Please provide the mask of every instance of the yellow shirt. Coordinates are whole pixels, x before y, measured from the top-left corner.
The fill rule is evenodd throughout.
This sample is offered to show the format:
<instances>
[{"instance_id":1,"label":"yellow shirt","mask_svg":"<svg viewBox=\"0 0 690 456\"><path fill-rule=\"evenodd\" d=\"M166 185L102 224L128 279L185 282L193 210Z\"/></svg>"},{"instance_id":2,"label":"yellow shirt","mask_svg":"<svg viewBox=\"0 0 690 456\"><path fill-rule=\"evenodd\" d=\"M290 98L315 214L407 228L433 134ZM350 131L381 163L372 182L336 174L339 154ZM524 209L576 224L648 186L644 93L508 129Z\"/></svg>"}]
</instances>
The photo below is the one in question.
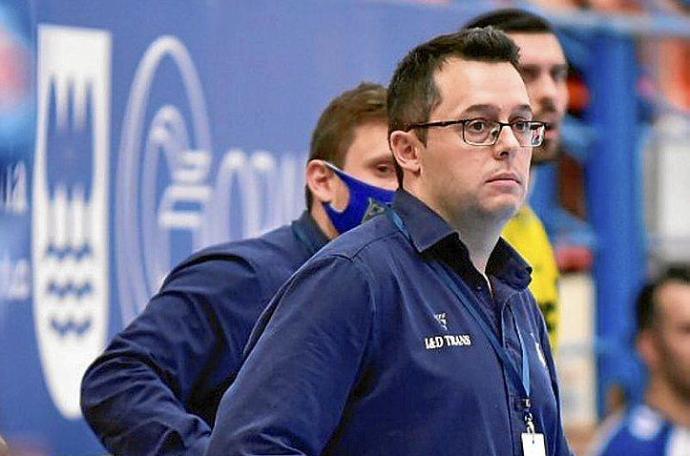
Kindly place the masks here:
<instances>
[{"instance_id":1,"label":"yellow shirt","mask_svg":"<svg viewBox=\"0 0 690 456\"><path fill-rule=\"evenodd\" d=\"M532 209L525 205L520 210L506 225L502 234L503 238L510 243L533 268L532 279L529 287L535 298L544 316L549 334L552 350L556 351L558 339L558 332L560 321L560 309L558 299L558 281L559 273L553 250L542 223Z\"/></svg>"}]
</instances>

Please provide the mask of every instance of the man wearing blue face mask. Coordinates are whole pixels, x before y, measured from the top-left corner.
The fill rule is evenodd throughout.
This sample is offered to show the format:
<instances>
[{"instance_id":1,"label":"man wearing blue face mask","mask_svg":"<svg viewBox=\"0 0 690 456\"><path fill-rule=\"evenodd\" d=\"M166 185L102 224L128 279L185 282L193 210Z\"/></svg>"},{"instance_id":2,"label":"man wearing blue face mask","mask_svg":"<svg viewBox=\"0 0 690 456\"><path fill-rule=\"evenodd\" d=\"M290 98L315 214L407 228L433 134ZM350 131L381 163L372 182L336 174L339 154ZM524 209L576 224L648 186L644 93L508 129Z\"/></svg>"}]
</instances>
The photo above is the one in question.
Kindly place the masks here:
<instances>
[{"instance_id":1,"label":"man wearing blue face mask","mask_svg":"<svg viewBox=\"0 0 690 456\"><path fill-rule=\"evenodd\" d=\"M333 224L337 232L341 234L346 232L385 210L385 206L393 202L394 191L368 184L348 174L332 164L325 162L326 165L334 171L347 188L349 198L346 208L339 212L331 203L322 202L324 208L330 220Z\"/></svg>"},{"instance_id":2,"label":"man wearing blue face mask","mask_svg":"<svg viewBox=\"0 0 690 456\"><path fill-rule=\"evenodd\" d=\"M88 369L82 383L82 408L85 418L106 448L114 454L139 455L203 454L207 446L219 401L223 393L233 381L242 360L242 352L256 319L282 283L325 243L377 213L390 201L397 186L392 155L387 144L386 89L380 85L364 83L333 100L322 114L312 136L310 155L306 170L306 189L307 210L296 221L257 238L213 246L194 255L179 265L169 274L157 295L152 298L144 312L116 337L105 351Z\"/></svg>"}]
</instances>

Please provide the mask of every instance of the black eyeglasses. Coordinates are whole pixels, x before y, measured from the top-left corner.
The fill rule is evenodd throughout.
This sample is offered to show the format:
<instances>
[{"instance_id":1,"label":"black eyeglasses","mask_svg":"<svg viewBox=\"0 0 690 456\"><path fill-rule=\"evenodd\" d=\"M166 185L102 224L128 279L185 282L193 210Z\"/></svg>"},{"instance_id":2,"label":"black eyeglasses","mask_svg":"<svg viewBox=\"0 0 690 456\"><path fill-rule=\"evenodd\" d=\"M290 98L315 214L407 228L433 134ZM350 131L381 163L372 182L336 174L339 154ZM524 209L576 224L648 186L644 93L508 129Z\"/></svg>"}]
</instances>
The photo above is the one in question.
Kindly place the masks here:
<instances>
[{"instance_id":1,"label":"black eyeglasses","mask_svg":"<svg viewBox=\"0 0 690 456\"><path fill-rule=\"evenodd\" d=\"M546 126L545 122L519 120L507 123L479 118L465 119L432 122L426 123L415 123L407 125L405 131L418 128L446 127L456 125L461 125L461 137L466 144L474 146L488 146L493 145L497 142L503 127L509 127L520 145L532 147L541 145L543 141Z\"/></svg>"}]
</instances>

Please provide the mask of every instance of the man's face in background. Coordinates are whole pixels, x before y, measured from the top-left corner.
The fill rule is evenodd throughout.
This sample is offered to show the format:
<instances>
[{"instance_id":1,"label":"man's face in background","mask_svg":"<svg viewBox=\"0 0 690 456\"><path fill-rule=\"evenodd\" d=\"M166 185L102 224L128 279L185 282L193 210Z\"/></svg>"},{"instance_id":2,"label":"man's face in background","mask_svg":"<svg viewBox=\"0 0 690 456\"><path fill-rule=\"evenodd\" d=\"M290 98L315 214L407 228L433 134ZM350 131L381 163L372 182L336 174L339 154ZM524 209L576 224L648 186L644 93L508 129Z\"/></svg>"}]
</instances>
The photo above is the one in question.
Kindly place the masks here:
<instances>
[{"instance_id":1,"label":"man's face in background","mask_svg":"<svg viewBox=\"0 0 690 456\"><path fill-rule=\"evenodd\" d=\"M568 94L566 82L568 68L566 59L562 48L556 36L551 33L507 33L520 49L520 71L528 92L534 115L534 120L542 121L549 124L542 146L533 148L532 164L535 165L556 159L560 140L562 121L566 111L568 102Z\"/></svg>"},{"instance_id":2,"label":"man's face in background","mask_svg":"<svg viewBox=\"0 0 690 456\"><path fill-rule=\"evenodd\" d=\"M656 355L649 366L652 374L660 377L669 388L673 390L674 396L683 401L690 402L690 283L678 281L669 281L660 287L655 294L657 317L658 323L649 331L653 331L654 351Z\"/></svg>"}]
</instances>

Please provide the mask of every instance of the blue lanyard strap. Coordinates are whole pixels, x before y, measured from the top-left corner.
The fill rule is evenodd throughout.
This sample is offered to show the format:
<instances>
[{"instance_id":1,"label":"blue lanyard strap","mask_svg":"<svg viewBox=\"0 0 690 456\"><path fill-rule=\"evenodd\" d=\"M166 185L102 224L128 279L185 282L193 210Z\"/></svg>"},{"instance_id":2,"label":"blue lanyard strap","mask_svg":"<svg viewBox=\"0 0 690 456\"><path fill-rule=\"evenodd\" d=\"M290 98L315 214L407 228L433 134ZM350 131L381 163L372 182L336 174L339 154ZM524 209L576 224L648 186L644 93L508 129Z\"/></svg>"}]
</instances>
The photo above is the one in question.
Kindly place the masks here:
<instances>
[{"instance_id":1,"label":"blue lanyard strap","mask_svg":"<svg viewBox=\"0 0 690 456\"><path fill-rule=\"evenodd\" d=\"M431 261L428 264L440 277L456 296L461 303L470 314L476 321L487 338L501 361L506 368L511 379L516 385L521 388L524 395L524 399L529 399L530 395L530 377L528 356L526 352L526 348L517 321L513 320L515 325L518 336L522 354L522 373L520 374L516 366L509 358L506 350L499 341L497 336L484 315L479 312L472 303L476 298L470 294L468 290L464 290L466 285L453 280L449 273L444 265L437 261ZM529 408L528 404L525 408Z\"/></svg>"},{"instance_id":2,"label":"blue lanyard strap","mask_svg":"<svg viewBox=\"0 0 690 456\"><path fill-rule=\"evenodd\" d=\"M522 405L525 413L528 414L531 406L530 395L531 390L530 379L529 362L526 347L518 324L513 314L513 321L517 332L522 354L522 370L521 375L515 365L509 358L505 347L501 344L486 317L475 308L476 298L466 287L464 283L453 280L445 265L436 260L427 263L451 290L465 308L475 320L489 341L500 360L505 367L512 382L520 389L524 395ZM393 209L389 209L387 213L396 227L411 241L411 237L399 215ZM531 414L528 419L531 421Z\"/></svg>"}]
</instances>

